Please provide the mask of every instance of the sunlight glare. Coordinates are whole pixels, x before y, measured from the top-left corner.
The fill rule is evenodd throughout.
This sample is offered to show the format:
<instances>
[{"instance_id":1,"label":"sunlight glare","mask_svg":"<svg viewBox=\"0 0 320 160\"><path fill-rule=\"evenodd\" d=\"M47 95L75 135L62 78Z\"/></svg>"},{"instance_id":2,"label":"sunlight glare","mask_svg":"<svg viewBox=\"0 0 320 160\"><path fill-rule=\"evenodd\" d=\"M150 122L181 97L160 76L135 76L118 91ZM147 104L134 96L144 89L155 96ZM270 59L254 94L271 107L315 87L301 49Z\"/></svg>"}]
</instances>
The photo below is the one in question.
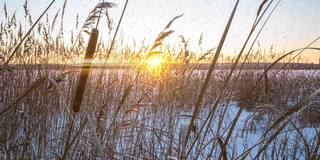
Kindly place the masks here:
<instances>
[{"instance_id":1,"label":"sunlight glare","mask_svg":"<svg viewBox=\"0 0 320 160\"><path fill-rule=\"evenodd\" d=\"M156 68L161 66L162 62L162 58L158 56L157 56L150 58L147 62L148 66L152 68Z\"/></svg>"}]
</instances>

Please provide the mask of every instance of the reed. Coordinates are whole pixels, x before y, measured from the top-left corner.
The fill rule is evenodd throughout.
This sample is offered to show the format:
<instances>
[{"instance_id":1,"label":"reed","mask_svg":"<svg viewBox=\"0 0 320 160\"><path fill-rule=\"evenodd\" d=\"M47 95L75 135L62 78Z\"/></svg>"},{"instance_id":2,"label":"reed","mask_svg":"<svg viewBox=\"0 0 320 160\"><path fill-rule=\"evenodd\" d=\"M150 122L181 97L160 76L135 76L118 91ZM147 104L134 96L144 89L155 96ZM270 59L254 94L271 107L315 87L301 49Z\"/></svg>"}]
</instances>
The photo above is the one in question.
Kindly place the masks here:
<instances>
[{"instance_id":1,"label":"reed","mask_svg":"<svg viewBox=\"0 0 320 160\"><path fill-rule=\"evenodd\" d=\"M153 43L149 45L136 43L132 46L126 44L119 33L125 14L131 8L128 0L124 3L118 23L113 26L113 15L108 10L117 6L113 3L100 1L90 12L81 26L79 21L81 17L77 16L69 45L65 43L65 17L71 1L64 0L50 17L47 13L54 1L49 4L47 8L33 23L28 0L23 3L24 22L19 22L18 13L9 13L5 2L3 6L4 19L0 24L0 57L1 71L0 78L0 159L222 159L319 159L320 149L319 124L320 120L319 103L319 64L303 65L290 62L298 62L299 56L307 51L320 52L317 42L320 38L317 37L303 48L280 52L274 52L272 48L265 50L259 47L258 40L270 20L276 12L281 0L264 0L257 6L253 22L239 51L234 57L224 55L223 50L229 31L237 28L232 26L241 1L236 0L218 45L206 51L202 49L204 38L202 33L197 40L198 51L190 51L189 39L183 35L179 35L180 46L165 45L168 38L176 36L173 27L176 23L183 23L182 19L189 18L182 14L173 16L154 39ZM164 57L159 68L153 71L147 62L157 56ZM115 66L104 64L100 66L94 65L95 61L122 63ZM108 34L99 36L98 28L107 30ZM107 42L99 41L101 37L109 36ZM51 64L59 60L62 64ZM87 33L91 37L86 41Z\"/></svg>"}]
</instances>

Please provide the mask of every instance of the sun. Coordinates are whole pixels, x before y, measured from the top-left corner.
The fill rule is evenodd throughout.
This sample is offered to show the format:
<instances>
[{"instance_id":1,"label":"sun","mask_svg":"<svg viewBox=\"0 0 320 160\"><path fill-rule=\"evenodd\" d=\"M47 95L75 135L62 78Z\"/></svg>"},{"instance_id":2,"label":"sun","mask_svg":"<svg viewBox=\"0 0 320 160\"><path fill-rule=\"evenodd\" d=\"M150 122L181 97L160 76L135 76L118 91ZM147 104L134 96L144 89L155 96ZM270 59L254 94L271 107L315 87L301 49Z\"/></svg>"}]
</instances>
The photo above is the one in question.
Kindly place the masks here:
<instances>
[{"instance_id":1,"label":"sun","mask_svg":"<svg viewBox=\"0 0 320 160\"><path fill-rule=\"evenodd\" d=\"M163 59L159 56L154 56L150 58L147 62L148 66L151 68L159 68L163 62Z\"/></svg>"},{"instance_id":2,"label":"sun","mask_svg":"<svg viewBox=\"0 0 320 160\"><path fill-rule=\"evenodd\" d=\"M169 68L168 64L168 60L167 57L163 54L155 54L157 55L152 55L147 58L144 62L145 70L151 75L156 77L165 75L167 72Z\"/></svg>"}]
</instances>

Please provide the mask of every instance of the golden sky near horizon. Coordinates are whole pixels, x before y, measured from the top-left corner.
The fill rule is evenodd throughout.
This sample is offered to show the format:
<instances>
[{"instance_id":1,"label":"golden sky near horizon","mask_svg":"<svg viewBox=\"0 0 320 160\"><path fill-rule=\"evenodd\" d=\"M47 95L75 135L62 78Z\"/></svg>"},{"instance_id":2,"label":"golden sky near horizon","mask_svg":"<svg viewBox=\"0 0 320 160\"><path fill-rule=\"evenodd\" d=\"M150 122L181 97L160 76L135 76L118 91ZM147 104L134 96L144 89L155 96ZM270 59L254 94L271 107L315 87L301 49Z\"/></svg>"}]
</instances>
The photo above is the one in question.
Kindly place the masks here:
<instances>
[{"instance_id":1,"label":"golden sky near horizon","mask_svg":"<svg viewBox=\"0 0 320 160\"><path fill-rule=\"evenodd\" d=\"M218 44L228 18L236 0L134 0L129 0L128 7L124 17L119 36L124 38L127 44L132 44L134 39L139 45L144 39L147 44L151 44L157 35L170 20L175 16L181 14L185 14L182 18L176 21L173 26L175 32L165 43L175 46L179 45L180 40L178 36L182 35L188 40L190 49L194 51L198 50L198 40L201 34L203 35L203 43L201 47L204 51L216 47ZM260 44L254 47L268 50L272 45L274 52L288 51L295 48L300 48L305 46L320 35L320 0L282 0L275 12L266 26L258 40ZM261 0L241 0L235 19L232 25L224 47L223 52L227 54L237 54L247 35L252 24ZM91 9L100 1L98 0L67 0L66 17L64 23L65 35L67 36L75 27L76 17L79 13L80 23L84 21ZM6 3L10 15L17 10L17 16L23 18L23 7L24 0L0 0L0 4ZM29 4L30 12L34 19L41 13L51 0L29 0ZM126 0L109 0L119 6L110 10L110 14L115 24L119 18L120 13ZM51 20L57 11L62 8L63 0L57 0L53 7L49 12ZM318 63L319 59L319 52L307 52L304 57L314 62ZM101 26L102 33L107 40L110 36L106 29L106 23ZM316 43L314 47L320 46L320 43ZM2 18L4 13L0 13Z\"/></svg>"}]
</instances>

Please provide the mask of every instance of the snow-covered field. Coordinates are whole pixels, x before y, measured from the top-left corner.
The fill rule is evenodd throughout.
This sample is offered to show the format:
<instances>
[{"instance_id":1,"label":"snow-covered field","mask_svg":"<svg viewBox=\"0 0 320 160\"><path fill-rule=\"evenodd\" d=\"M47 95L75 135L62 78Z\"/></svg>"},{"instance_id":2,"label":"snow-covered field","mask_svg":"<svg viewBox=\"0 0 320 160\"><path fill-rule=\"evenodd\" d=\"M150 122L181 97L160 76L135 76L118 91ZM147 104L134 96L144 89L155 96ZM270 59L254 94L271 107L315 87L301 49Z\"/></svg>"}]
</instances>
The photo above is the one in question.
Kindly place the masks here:
<instances>
[{"instance_id":1,"label":"snow-covered field","mask_svg":"<svg viewBox=\"0 0 320 160\"><path fill-rule=\"evenodd\" d=\"M37 77L49 74L50 79L41 86L17 103L11 110L0 116L0 159L17 159L23 157L34 159L111 159L179 159L183 151L188 153L188 159L217 159L226 155L230 159L242 158L253 159L258 154L259 159L310 159L319 157L319 121L314 121L309 114L317 111L317 98L303 105L315 110L306 109L293 114L289 122L281 129L286 120L282 121L275 126L270 127L274 122L304 97L312 92L319 86L318 79L319 71L272 72L268 75L269 81L267 92L263 81L252 108L243 107L241 101L245 92L250 90L253 81L260 72L242 74L230 97L228 96L233 85L228 86L226 92L216 108L211 121L207 118L221 91L221 86L228 71L217 71L208 88L195 124L186 143L186 138L195 103L206 71L198 71L187 78L175 73L160 77L153 77L147 73L143 74L134 84L130 93L116 115L117 109L124 93L134 76L134 70L110 71L105 71L99 84L99 71L94 71L90 77L81 113L73 114L70 108L74 94L77 73L67 73L60 82L57 76L60 71L40 72L35 70L30 73L23 71L16 71L1 77L0 87L1 93L0 111L17 97L18 93L35 79L28 79L28 77ZM233 121L237 120L233 128ZM272 141L268 142L271 137Z\"/></svg>"}]
</instances>

